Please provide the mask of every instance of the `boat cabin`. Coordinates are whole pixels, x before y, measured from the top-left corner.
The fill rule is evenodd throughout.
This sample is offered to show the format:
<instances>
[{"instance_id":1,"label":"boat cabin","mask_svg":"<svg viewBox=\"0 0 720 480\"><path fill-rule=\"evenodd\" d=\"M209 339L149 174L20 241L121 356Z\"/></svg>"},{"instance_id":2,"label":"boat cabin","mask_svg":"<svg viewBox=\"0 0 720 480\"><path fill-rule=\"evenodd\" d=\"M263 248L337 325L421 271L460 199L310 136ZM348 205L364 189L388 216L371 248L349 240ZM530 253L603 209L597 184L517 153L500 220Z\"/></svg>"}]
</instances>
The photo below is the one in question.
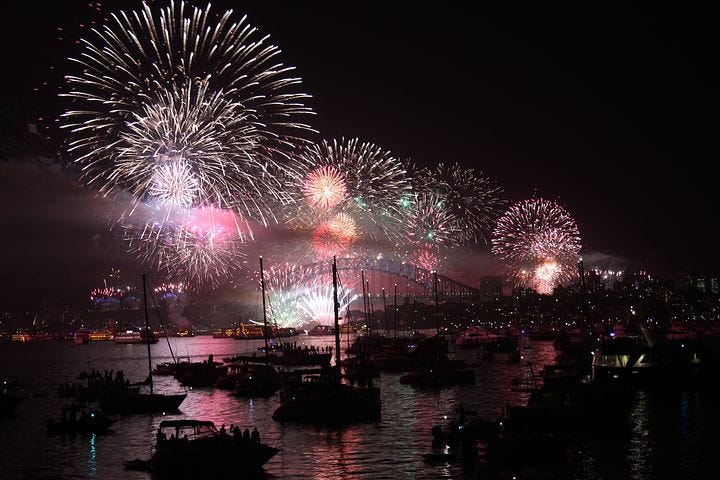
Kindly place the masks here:
<instances>
[{"instance_id":1,"label":"boat cabin","mask_svg":"<svg viewBox=\"0 0 720 480\"><path fill-rule=\"evenodd\" d=\"M220 434L212 421L190 420L167 420L160 423L159 429L162 439L183 439L194 440L202 438L214 437Z\"/></svg>"}]
</instances>

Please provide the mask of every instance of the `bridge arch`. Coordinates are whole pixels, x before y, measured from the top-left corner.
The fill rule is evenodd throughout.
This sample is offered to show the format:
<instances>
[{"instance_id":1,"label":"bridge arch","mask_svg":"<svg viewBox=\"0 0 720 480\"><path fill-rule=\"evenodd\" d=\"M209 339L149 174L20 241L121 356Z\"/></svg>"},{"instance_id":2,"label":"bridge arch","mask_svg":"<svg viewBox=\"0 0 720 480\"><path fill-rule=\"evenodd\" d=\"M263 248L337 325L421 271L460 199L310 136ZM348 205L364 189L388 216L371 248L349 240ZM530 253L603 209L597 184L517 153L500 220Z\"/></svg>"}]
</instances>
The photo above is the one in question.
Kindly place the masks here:
<instances>
[{"instance_id":1,"label":"bridge arch","mask_svg":"<svg viewBox=\"0 0 720 480\"><path fill-rule=\"evenodd\" d=\"M356 292L362 289L362 273L365 272L365 277L370 295L381 296L383 288L387 296L394 295L394 285L398 284L398 295L404 297L427 298L433 297L435 292L433 272L409 263L386 258L353 257L336 259L340 280L343 284L356 286ZM463 298L467 299L474 298L478 294L477 289L462 283L442 274L437 274L437 281L438 295L443 299L454 298L458 299ZM304 275L316 277L329 276L331 271L331 262L317 262L302 266Z\"/></svg>"}]
</instances>

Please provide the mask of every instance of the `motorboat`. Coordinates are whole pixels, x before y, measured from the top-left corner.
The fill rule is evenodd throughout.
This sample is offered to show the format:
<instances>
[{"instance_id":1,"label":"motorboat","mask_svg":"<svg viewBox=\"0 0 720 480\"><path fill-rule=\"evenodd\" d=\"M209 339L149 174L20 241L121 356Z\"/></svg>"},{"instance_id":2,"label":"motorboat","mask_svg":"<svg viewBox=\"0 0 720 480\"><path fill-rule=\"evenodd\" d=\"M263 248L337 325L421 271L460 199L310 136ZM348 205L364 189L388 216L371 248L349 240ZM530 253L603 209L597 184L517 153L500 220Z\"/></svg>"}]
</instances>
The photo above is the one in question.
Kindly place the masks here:
<instances>
[{"instance_id":1,"label":"motorboat","mask_svg":"<svg viewBox=\"0 0 720 480\"><path fill-rule=\"evenodd\" d=\"M185 419L160 421L154 453L149 462L149 469L160 474L185 474L189 472L205 472L212 471L232 473L234 475L260 471L265 464L281 450L262 443L257 439L244 438L240 435L224 433L224 425L219 431L212 421Z\"/></svg>"},{"instance_id":2,"label":"motorboat","mask_svg":"<svg viewBox=\"0 0 720 480\"><path fill-rule=\"evenodd\" d=\"M466 368L463 361L457 360L451 360L446 358L442 358L428 365L423 366L402 375L399 380L401 384L406 384L424 387L438 388L455 385L475 383L476 379L474 370Z\"/></svg>"},{"instance_id":3,"label":"motorboat","mask_svg":"<svg viewBox=\"0 0 720 480\"><path fill-rule=\"evenodd\" d=\"M592 379L594 383L606 385L623 385L627 386L656 385L664 387L697 383L716 378L715 376L720 370L720 360L714 352L699 341L689 339L669 340L662 338L657 341L643 329L644 338L627 337L614 337L603 342L597 350L593 352L592 369Z\"/></svg>"}]
</instances>

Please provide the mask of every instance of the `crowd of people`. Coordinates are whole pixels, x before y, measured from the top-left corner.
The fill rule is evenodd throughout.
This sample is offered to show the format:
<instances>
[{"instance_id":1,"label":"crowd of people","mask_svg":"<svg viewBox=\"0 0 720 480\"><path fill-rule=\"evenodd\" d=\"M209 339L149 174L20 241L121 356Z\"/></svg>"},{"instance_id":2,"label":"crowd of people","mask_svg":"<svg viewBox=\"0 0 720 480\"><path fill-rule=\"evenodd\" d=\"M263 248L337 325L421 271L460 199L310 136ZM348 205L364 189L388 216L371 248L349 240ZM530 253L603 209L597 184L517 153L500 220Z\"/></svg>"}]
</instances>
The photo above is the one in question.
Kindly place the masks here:
<instances>
[{"instance_id":1,"label":"crowd of people","mask_svg":"<svg viewBox=\"0 0 720 480\"><path fill-rule=\"evenodd\" d=\"M242 430L241 427L230 424L229 433L224 424L222 424L218 432L220 437L231 437L236 440L250 441L256 443L260 443L260 434L255 426L251 432L249 428ZM159 426L156 435L157 441L169 440L166 435ZM170 440L175 440L176 438L173 433L169 439ZM182 440L188 440L188 437L186 433L182 438Z\"/></svg>"},{"instance_id":2,"label":"crowd of people","mask_svg":"<svg viewBox=\"0 0 720 480\"><path fill-rule=\"evenodd\" d=\"M61 397L76 397L86 401L96 400L101 392L111 390L130 389L131 385L129 380L126 378L122 369L116 372L112 369L101 372L93 368L88 372L83 370L76 378L81 382L66 382L59 387L58 392Z\"/></svg>"}]
</instances>

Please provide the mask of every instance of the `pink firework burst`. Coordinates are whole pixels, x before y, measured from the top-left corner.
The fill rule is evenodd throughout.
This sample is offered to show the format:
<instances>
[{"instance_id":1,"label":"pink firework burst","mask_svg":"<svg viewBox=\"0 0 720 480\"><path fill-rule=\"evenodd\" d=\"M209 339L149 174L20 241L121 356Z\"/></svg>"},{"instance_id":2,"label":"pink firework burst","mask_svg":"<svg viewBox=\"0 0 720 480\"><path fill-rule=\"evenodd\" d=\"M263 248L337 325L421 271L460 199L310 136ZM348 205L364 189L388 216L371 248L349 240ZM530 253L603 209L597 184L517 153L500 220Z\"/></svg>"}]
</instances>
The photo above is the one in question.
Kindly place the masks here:
<instances>
[{"instance_id":1,"label":"pink firework burst","mask_svg":"<svg viewBox=\"0 0 720 480\"><path fill-rule=\"evenodd\" d=\"M412 251L410 255L410 259L413 264L424 269L431 271L437 270L440 262L440 256L430 248L425 247L421 247Z\"/></svg>"},{"instance_id":2,"label":"pink firework burst","mask_svg":"<svg viewBox=\"0 0 720 480\"><path fill-rule=\"evenodd\" d=\"M567 283L575 277L581 242L579 231L575 221L564 208L554 202L542 199L531 199L514 204L498 221L492 237L492 252L509 270L517 285L534 289L539 293L550 294L556 286Z\"/></svg>"},{"instance_id":3,"label":"pink firework burst","mask_svg":"<svg viewBox=\"0 0 720 480\"><path fill-rule=\"evenodd\" d=\"M305 180L303 188L306 200L310 206L323 209L328 210L341 203L345 198L347 190L343 176L339 170L332 166L322 166L309 172Z\"/></svg>"}]
</instances>

